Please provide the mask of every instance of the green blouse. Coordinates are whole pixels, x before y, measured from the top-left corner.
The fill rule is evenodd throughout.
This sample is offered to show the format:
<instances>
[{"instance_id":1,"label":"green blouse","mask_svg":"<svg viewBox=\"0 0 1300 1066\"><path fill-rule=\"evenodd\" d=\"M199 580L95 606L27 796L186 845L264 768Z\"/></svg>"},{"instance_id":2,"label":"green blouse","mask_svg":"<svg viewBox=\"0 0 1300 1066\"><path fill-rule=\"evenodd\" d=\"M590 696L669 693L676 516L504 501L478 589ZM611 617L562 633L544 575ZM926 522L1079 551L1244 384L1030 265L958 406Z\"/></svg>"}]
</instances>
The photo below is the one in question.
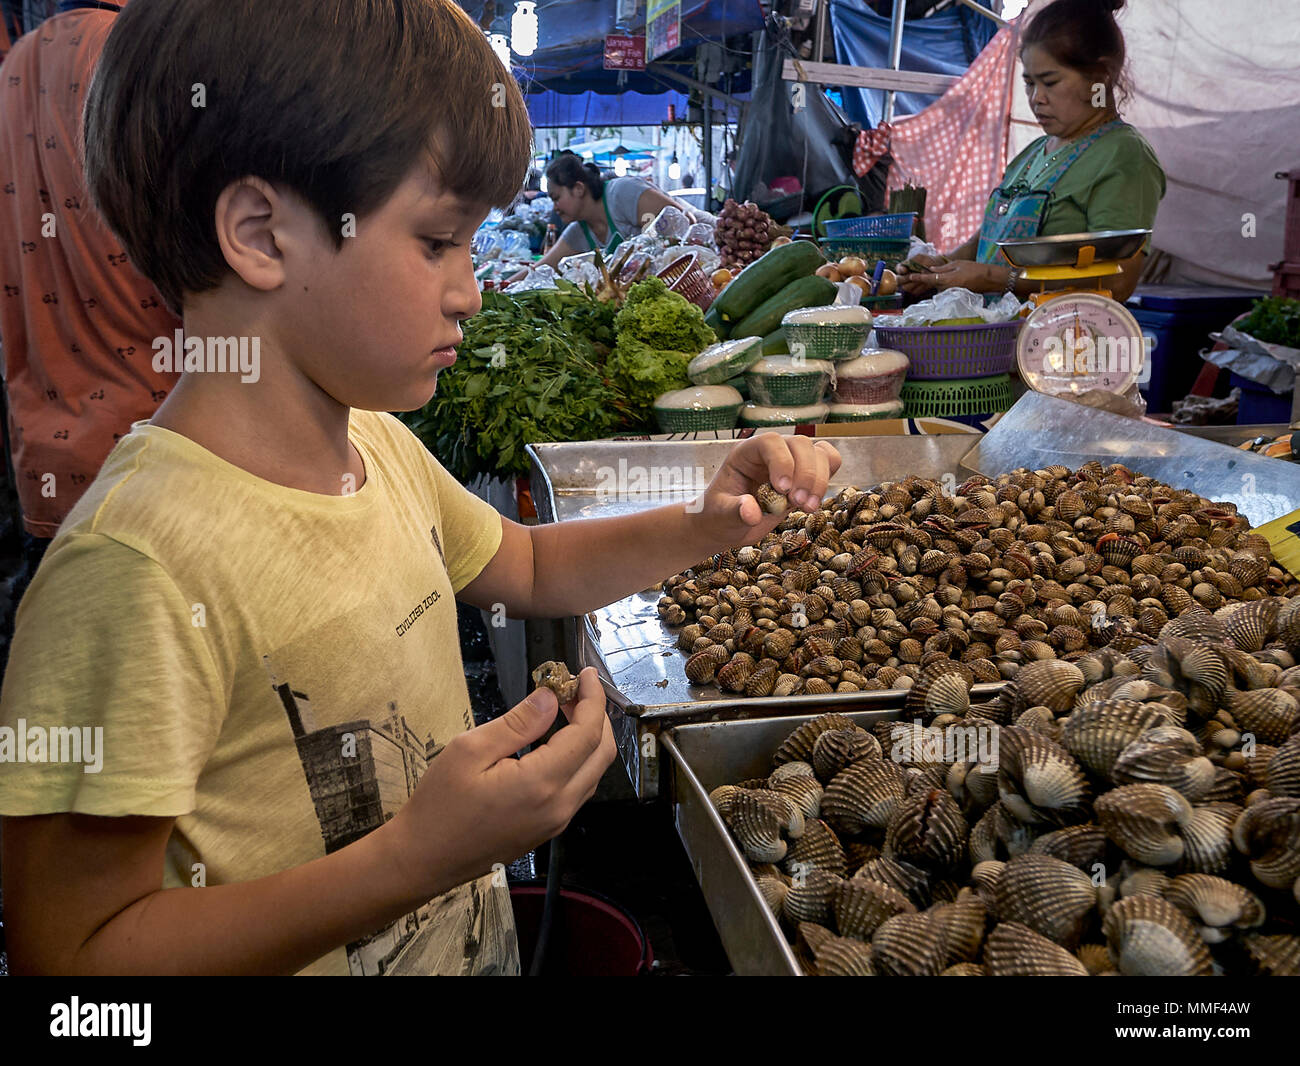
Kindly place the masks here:
<instances>
[{"instance_id":1,"label":"green blouse","mask_svg":"<svg viewBox=\"0 0 1300 1066\"><path fill-rule=\"evenodd\" d=\"M1165 174L1150 144L1131 126L1122 126L1102 136L1084 152L1052 189L1042 215L1041 236L1112 230L1152 228L1166 185ZM1045 154L1047 136L1035 140L1015 158L1007 168L1004 184L1019 174L1032 186L1055 169L1056 161Z\"/></svg>"}]
</instances>

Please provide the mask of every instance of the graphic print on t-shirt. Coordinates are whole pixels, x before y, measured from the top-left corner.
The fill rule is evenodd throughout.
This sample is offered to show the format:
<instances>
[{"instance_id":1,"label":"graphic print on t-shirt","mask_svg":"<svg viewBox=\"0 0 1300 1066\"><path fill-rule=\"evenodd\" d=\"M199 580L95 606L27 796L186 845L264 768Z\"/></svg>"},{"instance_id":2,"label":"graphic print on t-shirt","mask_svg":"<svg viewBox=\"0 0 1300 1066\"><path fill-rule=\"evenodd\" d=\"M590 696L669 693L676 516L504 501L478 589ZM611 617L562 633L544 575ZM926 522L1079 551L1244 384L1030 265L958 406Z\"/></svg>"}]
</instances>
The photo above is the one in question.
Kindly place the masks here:
<instances>
[{"instance_id":1,"label":"graphic print on t-shirt","mask_svg":"<svg viewBox=\"0 0 1300 1066\"><path fill-rule=\"evenodd\" d=\"M333 707L312 705L312 684L291 674L289 664L296 659L291 646L262 657L271 685L293 737L327 855L350 845L392 818L409 798L429 764L459 729L455 718L444 724L442 736L411 719L428 717L412 707L410 715L394 698L368 717L353 717L368 708L353 708L350 714L339 714ZM508 895L503 884L493 885L490 875L440 896L371 935L346 945L349 972L353 975L510 973L518 971L517 947ZM311 643L328 639L320 630L312 632ZM346 667L334 681L346 678Z\"/></svg>"}]
</instances>

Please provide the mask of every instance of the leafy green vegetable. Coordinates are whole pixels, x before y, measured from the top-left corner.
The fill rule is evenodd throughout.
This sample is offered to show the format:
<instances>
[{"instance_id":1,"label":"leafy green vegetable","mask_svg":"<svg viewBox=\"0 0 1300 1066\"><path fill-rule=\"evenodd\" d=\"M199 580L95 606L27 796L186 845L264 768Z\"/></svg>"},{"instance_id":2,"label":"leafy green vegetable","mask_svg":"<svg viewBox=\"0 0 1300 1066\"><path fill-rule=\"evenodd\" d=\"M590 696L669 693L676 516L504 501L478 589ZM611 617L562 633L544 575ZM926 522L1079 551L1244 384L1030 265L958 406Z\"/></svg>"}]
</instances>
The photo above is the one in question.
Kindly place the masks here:
<instances>
[{"instance_id":1,"label":"leafy green vegetable","mask_svg":"<svg viewBox=\"0 0 1300 1066\"><path fill-rule=\"evenodd\" d=\"M1300 349L1300 300L1281 297L1270 297L1255 302L1249 316L1235 325L1237 329L1261 341Z\"/></svg>"},{"instance_id":2,"label":"leafy green vegetable","mask_svg":"<svg viewBox=\"0 0 1300 1066\"><path fill-rule=\"evenodd\" d=\"M651 277L632 285L626 301L613 322L620 338L628 337L656 349L697 354L717 339L704 320L703 312L679 294L669 290L661 278Z\"/></svg>"},{"instance_id":3,"label":"leafy green vegetable","mask_svg":"<svg viewBox=\"0 0 1300 1066\"><path fill-rule=\"evenodd\" d=\"M658 396L665 392L687 387L690 383L687 373L687 367L693 357L694 353L655 349L625 333L621 335L607 363L607 368L613 383L627 398L630 406L640 416L637 421L639 426L651 425L652 421L651 405Z\"/></svg>"}]
</instances>

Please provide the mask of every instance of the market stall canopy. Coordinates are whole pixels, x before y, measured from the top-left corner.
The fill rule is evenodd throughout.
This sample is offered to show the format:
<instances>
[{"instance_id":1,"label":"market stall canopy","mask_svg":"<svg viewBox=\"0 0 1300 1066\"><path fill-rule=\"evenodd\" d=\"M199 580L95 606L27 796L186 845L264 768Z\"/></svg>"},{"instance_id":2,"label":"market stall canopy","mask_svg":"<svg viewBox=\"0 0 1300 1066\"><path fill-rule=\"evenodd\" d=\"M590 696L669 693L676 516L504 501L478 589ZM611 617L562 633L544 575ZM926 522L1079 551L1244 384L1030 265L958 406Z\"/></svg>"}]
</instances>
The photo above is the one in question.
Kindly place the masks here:
<instances>
[{"instance_id":1,"label":"market stall canopy","mask_svg":"<svg viewBox=\"0 0 1300 1066\"><path fill-rule=\"evenodd\" d=\"M1226 9L1220 0L1145 0L1120 12L1135 93L1122 114L1148 138L1167 175L1167 191L1155 223L1153 246L1175 258L1168 280L1265 288L1271 280L1270 264L1282 259L1287 187L1273 175L1300 166L1300 66L1295 62L1300 39L1295 0L1254 0ZM1029 112L1017 69L1012 119L1012 155L1042 133ZM1030 15L1047 0L1034 0L1025 14Z\"/></svg>"},{"instance_id":2,"label":"market stall canopy","mask_svg":"<svg viewBox=\"0 0 1300 1066\"><path fill-rule=\"evenodd\" d=\"M993 20L964 6L958 6L924 19L906 20L902 38L901 68L905 71L952 75L963 75L999 29ZM839 64L878 68L890 67L891 18L874 13L865 0L835 0L830 7L836 57ZM883 114L885 91L846 87L843 96L845 113L865 127L877 127ZM899 92L895 100L895 117L915 114L939 98L935 96ZM991 0L979 0L981 6L992 9Z\"/></svg>"},{"instance_id":3,"label":"market stall canopy","mask_svg":"<svg viewBox=\"0 0 1300 1066\"><path fill-rule=\"evenodd\" d=\"M590 154L594 160L614 159L620 155L631 158L642 157L669 150L666 147L633 140L616 138L605 138L597 140L571 143L566 148L578 155ZM620 148L626 149L622 153L616 150Z\"/></svg>"}]
</instances>

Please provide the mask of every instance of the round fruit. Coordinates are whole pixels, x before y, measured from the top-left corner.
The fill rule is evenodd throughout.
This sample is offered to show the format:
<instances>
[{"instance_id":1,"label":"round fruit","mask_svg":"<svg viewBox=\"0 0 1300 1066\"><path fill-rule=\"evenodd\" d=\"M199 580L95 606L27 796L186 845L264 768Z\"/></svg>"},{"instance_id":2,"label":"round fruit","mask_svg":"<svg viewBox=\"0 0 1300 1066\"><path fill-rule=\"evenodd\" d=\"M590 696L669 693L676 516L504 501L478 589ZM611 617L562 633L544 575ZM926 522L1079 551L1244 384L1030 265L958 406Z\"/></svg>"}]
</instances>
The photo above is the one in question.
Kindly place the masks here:
<instances>
[{"instance_id":1,"label":"round fruit","mask_svg":"<svg viewBox=\"0 0 1300 1066\"><path fill-rule=\"evenodd\" d=\"M835 264L827 263L816 270L816 275L830 280L837 283L843 280L843 276L841 272Z\"/></svg>"},{"instance_id":2,"label":"round fruit","mask_svg":"<svg viewBox=\"0 0 1300 1066\"><path fill-rule=\"evenodd\" d=\"M775 238L772 242L773 247L791 243L791 238L783 235Z\"/></svg>"},{"instance_id":3,"label":"round fruit","mask_svg":"<svg viewBox=\"0 0 1300 1066\"><path fill-rule=\"evenodd\" d=\"M715 288L720 288L729 282L732 278L732 272L726 269L718 269L711 276L711 280Z\"/></svg>"},{"instance_id":4,"label":"round fruit","mask_svg":"<svg viewBox=\"0 0 1300 1066\"><path fill-rule=\"evenodd\" d=\"M886 269L882 273L876 294L880 296L887 296L894 295L898 289L898 280L897 276L893 271Z\"/></svg>"},{"instance_id":5,"label":"round fruit","mask_svg":"<svg viewBox=\"0 0 1300 1066\"><path fill-rule=\"evenodd\" d=\"M862 276L850 276L845 280L850 284L855 286L865 295L870 295L870 281L866 278Z\"/></svg>"},{"instance_id":6,"label":"round fruit","mask_svg":"<svg viewBox=\"0 0 1300 1066\"><path fill-rule=\"evenodd\" d=\"M846 256L839 261L838 268L840 273L846 277L853 276L863 276L867 271L866 262L859 257L853 256Z\"/></svg>"}]
</instances>

